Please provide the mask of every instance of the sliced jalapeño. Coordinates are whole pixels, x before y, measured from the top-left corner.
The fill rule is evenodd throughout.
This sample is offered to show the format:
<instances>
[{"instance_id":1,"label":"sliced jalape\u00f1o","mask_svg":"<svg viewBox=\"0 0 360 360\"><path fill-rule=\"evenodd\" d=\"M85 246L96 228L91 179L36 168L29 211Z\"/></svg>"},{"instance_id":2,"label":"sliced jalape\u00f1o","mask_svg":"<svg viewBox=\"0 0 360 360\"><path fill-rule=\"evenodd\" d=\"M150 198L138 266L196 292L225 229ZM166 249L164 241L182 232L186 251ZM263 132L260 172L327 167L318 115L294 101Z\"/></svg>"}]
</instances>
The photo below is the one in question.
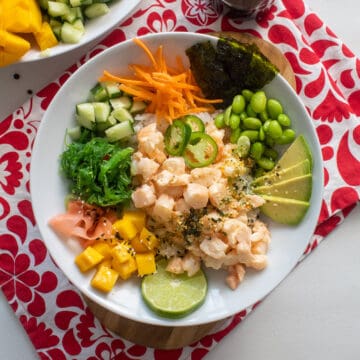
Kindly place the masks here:
<instances>
[{"instance_id":1,"label":"sliced jalape\u00f1o","mask_svg":"<svg viewBox=\"0 0 360 360\"><path fill-rule=\"evenodd\" d=\"M205 132L205 126L203 122L198 116L194 115L186 115L180 119L184 120L183 121L189 125L193 133L194 132Z\"/></svg>"},{"instance_id":2,"label":"sliced jalape\u00f1o","mask_svg":"<svg viewBox=\"0 0 360 360\"><path fill-rule=\"evenodd\" d=\"M176 156L182 155L185 148L189 141L191 134L191 129L189 125L184 122L180 120L175 120L166 130L164 140L166 150L169 155Z\"/></svg>"},{"instance_id":3,"label":"sliced jalape\u00f1o","mask_svg":"<svg viewBox=\"0 0 360 360\"><path fill-rule=\"evenodd\" d=\"M209 135L205 133L201 132L192 132L189 142L185 148L183 155L186 164L191 168L204 167L212 163L215 159L218 153L218 147L214 139Z\"/></svg>"}]
</instances>

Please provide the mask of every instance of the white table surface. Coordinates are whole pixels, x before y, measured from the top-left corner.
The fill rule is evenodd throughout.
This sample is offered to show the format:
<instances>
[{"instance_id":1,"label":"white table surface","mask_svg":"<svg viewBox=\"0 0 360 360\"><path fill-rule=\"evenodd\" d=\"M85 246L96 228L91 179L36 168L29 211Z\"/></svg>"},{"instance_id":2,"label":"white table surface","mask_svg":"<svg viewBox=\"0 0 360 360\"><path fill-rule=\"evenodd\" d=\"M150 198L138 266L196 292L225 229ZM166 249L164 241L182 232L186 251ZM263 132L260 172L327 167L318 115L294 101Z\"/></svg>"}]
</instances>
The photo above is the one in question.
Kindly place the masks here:
<instances>
[{"instance_id":1,"label":"white table surface","mask_svg":"<svg viewBox=\"0 0 360 360\"><path fill-rule=\"evenodd\" d=\"M360 360L360 277L360 205L349 216L342 225L327 237L312 254L293 270L289 276L234 330L206 356L206 360L216 360L220 359L235 360L243 359L254 360L302 360L306 359L349 360ZM28 90L35 92L59 75L87 49L82 49L53 60L45 65L33 64L26 68L20 64L0 70L0 118L2 119L23 103L29 95ZM345 43L360 57L360 0L306 0L310 6ZM0 291L0 360L32 360L38 358L27 336ZM15 72L21 76L19 80L12 79Z\"/></svg>"}]
</instances>

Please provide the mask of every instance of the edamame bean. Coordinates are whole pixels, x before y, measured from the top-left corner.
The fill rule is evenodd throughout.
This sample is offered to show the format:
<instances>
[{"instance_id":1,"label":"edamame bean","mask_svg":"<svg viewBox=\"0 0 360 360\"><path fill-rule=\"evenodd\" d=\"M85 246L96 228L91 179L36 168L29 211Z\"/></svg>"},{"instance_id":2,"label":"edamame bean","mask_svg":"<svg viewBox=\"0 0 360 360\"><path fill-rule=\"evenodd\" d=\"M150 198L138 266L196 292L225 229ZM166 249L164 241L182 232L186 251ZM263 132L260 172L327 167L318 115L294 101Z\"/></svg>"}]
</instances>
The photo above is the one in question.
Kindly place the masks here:
<instances>
[{"instance_id":1,"label":"edamame bean","mask_svg":"<svg viewBox=\"0 0 360 360\"><path fill-rule=\"evenodd\" d=\"M263 127L260 127L259 132L259 139L260 141L264 141L265 139L265 133Z\"/></svg>"},{"instance_id":2,"label":"edamame bean","mask_svg":"<svg viewBox=\"0 0 360 360\"><path fill-rule=\"evenodd\" d=\"M257 178L265 174L265 170L263 168L259 167L258 166L255 170L254 175L255 178Z\"/></svg>"},{"instance_id":3,"label":"edamame bean","mask_svg":"<svg viewBox=\"0 0 360 360\"><path fill-rule=\"evenodd\" d=\"M224 113L219 113L215 118L214 120L215 126L219 129L223 128L224 126L225 128Z\"/></svg>"},{"instance_id":4,"label":"edamame bean","mask_svg":"<svg viewBox=\"0 0 360 360\"><path fill-rule=\"evenodd\" d=\"M241 132L241 136L246 136L251 140L249 141L253 142L257 141L259 136L259 132L255 130L245 130Z\"/></svg>"},{"instance_id":5,"label":"edamame bean","mask_svg":"<svg viewBox=\"0 0 360 360\"><path fill-rule=\"evenodd\" d=\"M245 90L241 90L243 91L241 92L247 102L249 102L250 101L252 96L253 96L253 92L252 91L248 89L243 89Z\"/></svg>"},{"instance_id":6,"label":"edamame bean","mask_svg":"<svg viewBox=\"0 0 360 360\"><path fill-rule=\"evenodd\" d=\"M246 104L246 103L245 99L243 95L236 95L233 99L232 106L232 110L234 113L239 115L240 114L244 111Z\"/></svg>"},{"instance_id":7,"label":"edamame bean","mask_svg":"<svg viewBox=\"0 0 360 360\"><path fill-rule=\"evenodd\" d=\"M232 106L231 105L227 107L224 113L224 124L227 126L229 126L229 123L232 110Z\"/></svg>"},{"instance_id":8,"label":"edamame bean","mask_svg":"<svg viewBox=\"0 0 360 360\"><path fill-rule=\"evenodd\" d=\"M261 120L257 119L259 118L252 117L248 117L243 120L243 125L245 129L251 129L256 130L260 128L261 128L262 124Z\"/></svg>"},{"instance_id":9,"label":"edamame bean","mask_svg":"<svg viewBox=\"0 0 360 360\"><path fill-rule=\"evenodd\" d=\"M265 133L267 133L270 123L271 120L266 120L262 126L263 129Z\"/></svg>"},{"instance_id":10,"label":"edamame bean","mask_svg":"<svg viewBox=\"0 0 360 360\"><path fill-rule=\"evenodd\" d=\"M249 117L248 116L246 112L247 111L244 111L240 114L240 118L242 122L245 118Z\"/></svg>"},{"instance_id":11,"label":"edamame bean","mask_svg":"<svg viewBox=\"0 0 360 360\"><path fill-rule=\"evenodd\" d=\"M239 138L241 133L241 129L239 128L237 128L233 130L232 131L230 135L229 139L232 144L236 144Z\"/></svg>"},{"instance_id":12,"label":"edamame bean","mask_svg":"<svg viewBox=\"0 0 360 360\"><path fill-rule=\"evenodd\" d=\"M242 135L238 138L237 143L237 151L240 157L246 157L248 154L249 153L251 144L250 141L249 137Z\"/></svg>"},{"instance_id":13,"label":"edamame bean","mask_svg":"<svg viewBox=\"0 0 360 360\"><path fill-rule=\"evenodd\" d=\"M283 112L283 109L281 104L278 100L274 99L268 99L266 107L267 111L269 115L272 119L277 119L279 115Z\"/></svg>"},{"instance_id":14,"label":"edamame bean","mask_svg":"<svg viewBox=\"0 0 360 360\"><path fill-rule=\"evenodd\" d=\"M255 117L257 116L256 112L252 109L250 102L246 107L246 112L249 118L250 117Z\"/></svg>"},{"instance_id":15,"label":"edamame bean","mask_svg":"<svg viewBox=\"0 0 360 360\"><path fill-rule=\"evenodd\" d=\"M276 160L278 157L278 153L275 149L267 147L265 147L263 154L266 157L271 159L272 160Z\"/></svg>"},{"instance_id":16,"label":"edamame bean","mask_svg":"<svg viewBox=\"0 0 360 360\"><path fill-rule=\"evenodd\" d=\"M272 160L266 157L263 156L255 162L262 168L267 171L272 170L274 167L275 166L275 162Z\"/></svg>"},{"instance_id":17,"label":"edamame bean","mask_svg":"<svg viewBox=\"0 0 360 360\"><path fill-rule=\"evenodd\" d=\"M287 114L281 113L283 114L279 114L277 119L281 126L286 127L292 126L291 125L291 121Z\"/></svg>"},{"instance_id":18,"label":"edamame bean","mask_svg":"<svg viewBox=\"0 0 360 360\"><path fill-rule=\"evenodd\" d=\"M295 139L295 135L296 135L294 130L292 129L285 129L282 134L279 138L275 139L276 143L281 145L285 144L289 144L290 143Z\"/></svg>"},{"instance_id":19,"label":"edamame bean","mask_svg":"<svg viewBox=\"0 0 360 360\"><path fill-rule=\"evenodd\" d=\"M230 128L234 130L234 129L239 128L240 122L240 116L236 114L232 114L230 115L229 124Z\"/></svg>"},{"instance_id":20,"label":"edamame bean","mask_svg":"<svg viewBox=\"0 0 360 360\"><path fill-rule=\"evenodd\" d=\"M255 142L251 145L250 150L250 155L253 159L258 160L262 157L263 153L265 148L263 143L261 142Z\"/></svg>"},{"instance_id":21,"label":"edamame bean","mask_svg":"<svg viewBox=\"0 0 360 360\"><path fill-rule=\"evenodd\" d=\"M264 122L268 120L269 120L269 116L266 110L265 110L261 112L260 111L259 116L260 120L262 120Z\"/></svg>"},{"instance_id":22,"label":"edamame bean","mask_svg":"<svg viewBox=\"0 0 360 360\"><path fill-rule=\"evenodd\" d=\"M252 109L257 113L261 113L262 112L266 109L267 99L264 91L258 91L254 93L250 100L250 104Z\"/></svg>"},{"instance_id":23,"label":"edamame bean","mask_svg":"<svg viewBox=\"0 0 360 360\"><path fill-rule=\"evenodd\" d=\"M283 133L281 126L278 121L274 120L271 120L267 130L267 135L272 138L275 139L280 138Z\"/></svg>"}]
</instances>

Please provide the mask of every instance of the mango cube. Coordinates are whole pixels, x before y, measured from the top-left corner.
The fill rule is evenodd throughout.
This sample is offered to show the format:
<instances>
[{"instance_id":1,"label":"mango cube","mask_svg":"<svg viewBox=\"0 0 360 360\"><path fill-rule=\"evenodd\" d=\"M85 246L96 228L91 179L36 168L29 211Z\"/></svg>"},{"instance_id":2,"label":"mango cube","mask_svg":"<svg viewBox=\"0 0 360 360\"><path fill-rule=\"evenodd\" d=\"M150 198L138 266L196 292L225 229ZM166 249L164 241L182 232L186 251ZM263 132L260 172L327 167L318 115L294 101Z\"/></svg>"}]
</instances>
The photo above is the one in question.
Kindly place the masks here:
<instances>
[{"instance_id":1,"label":"mango cube","mask_svg":"<svg viewBox=\"0 0 360 360\"><path fill-rule=\"evenodd\" d=\"M101 262L104 258L104 256L97 251L92 247L88 246L86 249L77 256L76 255L75 262L76 264L82 272L85 272L91 269Z\"/></svg>"},{"instance_id":2,"label":"mango cube","mask_svg":"<svg viewBox=\"0 0 360 360\"><path fill-rule=\"evenodd\" d=\"M148 252L149 250L147 246L143 242L140 238L141 237L137 236L135 238L131 240L131 245L135 251L137 253L141 253Z\"/></svg>"},{"instance_id":3,"label":"mango cube","mask_svg":"<svg viewBox=\"0 0 360 360\"><path fill-rule=\"evenodd\" d=\"M143 211L139 210L133 211L135 210L127 210L126 212L125 210L122 218L128 220L130 220L135 225L139 232L142 228L145 227L146 217L146 213Z\"/></svg>"},{"instance_id":4,"label":"mango cube","mask_svg":"<svg viewBox=\"0 0 360 360\"><path fill-rule=\"evenodd\" d=\"M51 28L48 22L43 22L40 31L34 33L34 36L37 43L41 51L45 50L54 46L58 44L58 41Z\"/></svg>"},{"instance_id":5,"label":"mango cube","mask_svg":"<svg viewBox=\"0 0 360 360\"><path fill-rule=\"evenodd\" d=\"M129 260L132 256L132 250L130 244L126 242L121 242L111 250L111 254L114 261L115 260L120 264L125 262Z\"/></svg>"},{"instance_id":6,"label":"mango cube","mask_svg":"<svg viewBox=\"0 0 360 360\"><path fill-rule=\"evenodd\" d=\"M155 250L159 245L159 240L154 233L153 233L146 228L144 227L141 231L139 236L140 242L142 242L148 249L149 250Z\"/></svg>"},{"instance_id":7,"label":"mango cube","mask_svg":"<svg viewBox=\"0 0 360 360\"><path fill-rule=\"evenodd\" d=\"M111 258L112 254L112 248L107 242L103 241L96 241L92 246L94 249L104 256L105 259L107 259Z\"/></svg>"},{"instance_id":8,"label":"mango cube","mask_svg":"<svg viewBox=\"0 0 360 360\"><path fill-rule=\"evenodd\" d=\"M149 252L145 253L140 253L135 255L136 263L137 265L138 275L142 277L142 276L154 273L156 269L155 257L153 252Z\"/></svg>"},{"instance_id":9,"label":"mango cube","mask_svg":"<svg viewBox=\"0 0 360 360\"><path fill-rule=\"evenodd\" d=\"M134 223L129 219L127 218L123 218L121 219L116 221L112 226L113 231L118 233L123 240L128 240L128 241L132 239L138 234L138 230Z\"/></svg>"},{"instance_id":10,"label":"mango cube","mask_svg":"<svg viewBox=\"0 0 360 360\"><path fill-rule=\"evenodd\" d=\"M118 272L117 272L113 269L110 267L104 265L99 267L97 271L93 277L91 281L91 285L95 288L101 291L105 292L109 292L114 286L119 276Z\"/></svg>"},{"instance_id":11,"label":"mango cube","mask_svg":"<svg viewBox=\"0 0 360 360\"><path fill-rule=\"evenodd\" d=\"M135 259L132 255L127 262L119 263L114 259L113 258L112 265L113 269L117 271L119 275L123 280L127 280L137 269L137 264Z\"/></svg>"}]
</instances>

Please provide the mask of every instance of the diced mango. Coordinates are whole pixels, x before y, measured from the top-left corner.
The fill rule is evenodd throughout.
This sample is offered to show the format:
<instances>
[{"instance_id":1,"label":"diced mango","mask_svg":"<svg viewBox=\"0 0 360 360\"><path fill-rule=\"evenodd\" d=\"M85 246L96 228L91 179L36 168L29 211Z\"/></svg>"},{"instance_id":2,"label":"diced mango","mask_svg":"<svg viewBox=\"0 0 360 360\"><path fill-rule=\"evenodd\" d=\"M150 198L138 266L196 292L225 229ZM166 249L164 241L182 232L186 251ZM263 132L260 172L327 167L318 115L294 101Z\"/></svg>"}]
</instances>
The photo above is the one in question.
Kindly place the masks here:
<instances>
[{"instance_id":1,"label":"diced mango","mask_svg":"<svg viewBox=\"0 0 360 360\"><path fill-rule=\"evenodd\" d=\"M129 260L125 262L121 263L118 263L114 258L112 264L113 269L117 271L118 272L120 277L124 280L126 280L137 270L137 266L135 258L132 255Z\"/></svg>"},{"instance_id":2,"label":"diced mango","mask_svg":"<svg viewBox=\"0 0 360 360\"><path fill-rule=\"evenodd\" d=\"M105 259L107 259L111 258L112 254L112 248L107 242L99 240L100 241L96 241L92 246L94 249L104 256Z\"/></svg>"},{"instance_id":3,"label":"diced mango","mask_svg":"<svg viewBox=\"0 0 360 360\"><path fill-rule=\"evenodd\" d=\"M95 288L99 290L104 292L108 292L113 289L114 286L119 276L118 272L117 272L113 269L111 267L105 266L100 266L97 271L93 277L91 281L91 285Z\"/></svg>"},{"instance_id":4,"label":"diced mango","mask_svg":"<svg viewBox=\"0 0 360 360\"><path fill-rule=\"evenodd\" d=\"M148 252L149 250L148 248L143 242L140 238L141 237L137 236L135 238L131 240L131 245L136 253L141 253Z\"/></svg>"},{"instance_id":5,"label":"diced mango","mask_svg":"<svg viewBox=\"0 0 360 360\"><path fill-rule=\"evenodd\" d=\"M104 266L107 267L111 268L112 266L112 259L110 258L106 259L105 259L100 262L97 266L97 269L99 269L99 268Z\"/></svg>"},{"instance_id":6,"label":"diced mango","mask_svg":"<svg viewBox=\"0 0 360 360\"><path fill-rule=\"evenodd\" d=\"M85 272L91 269L101 262L104 258L104 256L97 251L92 247L88 246L85 250L78 255L76 256L75 261L76 264L82 272Z\"/></svg>"},{"instance_id":7,"label":"diced mango","mask_svg":"<svg viewBox=\"0 0 360 360\"><path fill-rule=\"evenodd\" d=\"M111 254L113 259L114 259L119 263L123 263L129 260L132 256L132 251L131 247L129 243L124 241L122 242L121 242L111 250Z\"/></svg>"},{"instance_id":8,"label":"diced mango","mask_svg":"<svg viewBox=\"0 0 360 360\"><path fill-rule=\"evenodd\" d=\"M145 226L146 218L146 214L144 211L138 210L126 210L128 211L124 211L123 217L121 218L130 220L135 225L139 232Z\"/></svg>"},{"instance_id":9,"label":"diced mango","mask_svg":"<svg viewBox=\"0 0 360 360\"><path fill-rule=\"evenodd\" d=\"M122 218L122 219L116 221L112 226L113 231L119 233L120 237L125 240L130 240L134 238L138 233L138 230L134 223L129 219L128 218L126 219Z\"/></svg>"},{"instance_id":10,"label":"diced mango","mask_svg":"<svg viewBox=\"0 0 360 360\"><path fill-rule=\"evenodd\" d=\"M15 33L33 33L41 31L42 21L42 16L40 8L36 0L12 0L10 1L2 1L3 23L3 29Z\"/></svg>"},{"instance_id":11,"label":"diced mango","mask_svg":"<svg viewBox=\"0 0 360 360\"><path fill-rule=\"evenodd\" d=\"M138 275L142 277L142 276L154 273L156 269L155 257L153 252L149 252L145 253L139 253L135 255L136 263L137 265Z\"/></svg>"},{"instance_id":12,"label":"diced mango","mask_svg":"<svg viewBox=\"0 0 360 360\"><path fill-rule=\"evenodd\" d=\"M37 43L41 51L45 50L54 46L58 44L58 41L51 28L48 22L43 22L41 28L39 32L34 32L34 36Z\"/></svg>"},{"instance_id":13,"label":"diced mango","mask_svg":"<svg viewBox=\"0 0 360 360\"><path fill-rule=\"evenodd\" d=\"M155 250L159 245L159 240L154 233L153 233L146 228L144 227L141 231L139 236L140 242L146 246L148 250Z\"/></svg>"},{"instance_id":14,"label":"diced mango","mask_svg":"<svg viewBox=\"0 0 360 360\"><path fill-rule=\"evenodd\" d=\"M30 43L21 37L16 35L0 29L0 66L5 66L19 60L30 48Z\"/></svg>"}]
</instances>

